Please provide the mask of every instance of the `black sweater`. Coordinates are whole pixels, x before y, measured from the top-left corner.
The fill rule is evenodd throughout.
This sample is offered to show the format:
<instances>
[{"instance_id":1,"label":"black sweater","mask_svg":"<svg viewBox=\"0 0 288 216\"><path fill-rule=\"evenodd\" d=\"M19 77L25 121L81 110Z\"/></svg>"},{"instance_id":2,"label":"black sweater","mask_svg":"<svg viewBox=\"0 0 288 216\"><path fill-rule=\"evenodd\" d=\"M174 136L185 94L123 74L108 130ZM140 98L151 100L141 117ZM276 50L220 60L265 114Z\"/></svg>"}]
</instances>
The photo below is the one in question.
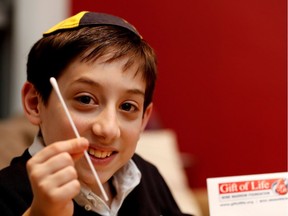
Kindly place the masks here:
<instances>
[{"instance_id":1,"label":"black sweater","mask_svg":"<svg viewBox=\"0 0 288 216\"><path fill-rule=\"evenodd\" d=\"M167 185L155 166L146 161L138 155L136 153L132 158L141 172L142 176L140 183L126 198L121 207L118 213L119 216L125 216L129 215L138 216L161 216L159 215L167 216L171 215L172 216L185 215L179 209ZM13 159L10 166L1 170L0 173L0 214L4 216L21 216L28 208L32 202L33 196L26 170L26 163L31 157L27 149L22 156ZM97 216L96 212L86 211L85 209L74 202L74 216Z\"/></svg>"}]
</instances>

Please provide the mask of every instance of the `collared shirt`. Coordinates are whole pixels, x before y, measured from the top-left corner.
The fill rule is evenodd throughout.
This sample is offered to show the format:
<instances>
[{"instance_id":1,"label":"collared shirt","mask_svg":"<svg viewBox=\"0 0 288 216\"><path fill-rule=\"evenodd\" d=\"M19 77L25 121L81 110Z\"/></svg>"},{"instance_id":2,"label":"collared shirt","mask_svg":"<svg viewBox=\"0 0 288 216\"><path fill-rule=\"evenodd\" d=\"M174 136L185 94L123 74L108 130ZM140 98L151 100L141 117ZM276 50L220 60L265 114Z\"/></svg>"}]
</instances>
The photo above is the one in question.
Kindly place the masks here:
<instances>
[{"instance_id":1,"label":"collared shirt","mask_svg":"<svg viewBox=\"0 0 288 216\"><path fill-rule=\"evenodd\" d=\"M77 204L84 207L88 211L93 211L101 215L106 216L116 216L123 202L130 192L140 183L141 177L141 173L134 162L130 159L126 165L121 168L113 175L112 179L112 183L116 191L116 195L113 199L110 207L98 196L92 192L90 188L84 185L81 185L81 191L74 199ZM34 139L32 144L28 150L32 156L45 147L44 141L43 141L42 137L38 135Z\"/></svg>"}]
</instances>

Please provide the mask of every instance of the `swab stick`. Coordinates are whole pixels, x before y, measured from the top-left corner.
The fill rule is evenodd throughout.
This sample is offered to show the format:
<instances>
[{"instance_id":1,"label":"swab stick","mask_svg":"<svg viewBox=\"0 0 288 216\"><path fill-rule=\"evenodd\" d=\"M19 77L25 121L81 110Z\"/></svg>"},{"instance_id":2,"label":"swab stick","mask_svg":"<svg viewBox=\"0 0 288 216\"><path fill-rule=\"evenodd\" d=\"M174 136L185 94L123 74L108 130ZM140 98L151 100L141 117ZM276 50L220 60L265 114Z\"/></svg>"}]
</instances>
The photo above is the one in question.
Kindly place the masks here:
<instances>
[{"instance_id":1,"label":"swab stick","mask_svg":"<svg viewBox=\"0 0 288 216\"><path fill-rule=\"evenodd\" d=\"M63 107L71 125L74 132L77 138L81 138L80 137L79 133L74 123L66 105L62 96L59 89L56 79L54 77L50 77L50 82L56 93ZM87 161L94 176L98 185L105 200L108 201L109 199L101 183L97 173L87 152L88 151L84 151L84 154Z\"/></svg>"}]
</instances>

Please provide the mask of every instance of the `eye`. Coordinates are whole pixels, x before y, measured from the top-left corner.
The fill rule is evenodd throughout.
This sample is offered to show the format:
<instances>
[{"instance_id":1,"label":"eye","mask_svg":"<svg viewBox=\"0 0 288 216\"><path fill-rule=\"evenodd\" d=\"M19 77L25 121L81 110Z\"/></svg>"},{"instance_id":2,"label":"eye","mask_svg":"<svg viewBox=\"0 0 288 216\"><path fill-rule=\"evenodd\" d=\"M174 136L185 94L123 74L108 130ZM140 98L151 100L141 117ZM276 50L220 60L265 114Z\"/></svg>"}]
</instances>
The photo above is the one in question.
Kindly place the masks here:
<instances>
[{"instance_id":1,"label":"eye","mask_svg":"<svg viewBox=\"0 0 288 216\"><path fill-rule=\"evenodd\" d=\"M136 106L130 103L123 103L120 108L125 111L130 112L134 112L138 110Z\"/></svg>"},{"instance_id":2,"label":"eye","mask_svg":"<svg viewBox=\"0 0 288 216\"><path fill-rule=\"evenodd\" d=\"M86 95L83 95L76 97L76 100L83 104L95 104L95 101L90 96Z\"/></svg>"}]
</instances>

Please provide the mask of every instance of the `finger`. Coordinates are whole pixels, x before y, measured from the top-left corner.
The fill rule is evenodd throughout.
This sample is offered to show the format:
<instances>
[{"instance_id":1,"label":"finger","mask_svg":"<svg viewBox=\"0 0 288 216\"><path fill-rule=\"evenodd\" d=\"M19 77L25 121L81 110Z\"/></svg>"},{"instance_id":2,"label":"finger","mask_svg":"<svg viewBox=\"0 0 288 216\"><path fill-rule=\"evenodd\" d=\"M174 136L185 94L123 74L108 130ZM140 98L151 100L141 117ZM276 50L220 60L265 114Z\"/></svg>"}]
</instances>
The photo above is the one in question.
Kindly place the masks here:
<instances>
[{"instance_id":1,"label":"finger","mask_svg":"<svg viewBox=\"0 0 288 216\"><path fill-rule=\"evenodd\" d=\"M54 156L53 156L46 161L42 163L38 163L30 164L32 163L27 164L27 168L29 172L30 179L34 179L32 180L38 182L42 179L49 175L51 175L69 166L74 166L74 162L73 159L70 154L66 152L63 152L59 154Z\"/></svg>"},{"instance_id":2,"label":"finger","mask_svg":"<svg viewBox=\"0 0 288 216\"><path fill-rule=\"evenodd\" d=\"M53 197L54 201L59 202L59 201L63 202L63 200L67 200L67 201L72 199L78 194L79 194L81 186L80 187L80 183L78 180L74 179L74 180L68 182L60 187L56 188L55 190L51 191L51 196Z\"/></svg>"},{"instance_id":3,"label":"finger","mask_svg":"<svg viewBox=\"0 0 288 216\"><path fill-rule=\"evenodd\" d=\"M35 200L37 203L40 199L42 204L47 203L52 206L58 205L65 202L70 201L78 194L79 194L81 186L80 187L80 182L76 179L69 181L65 184L64 184L60 187L56 187L52 188L46 187L44 186L40 188L41 190L36 191L35 196L36 197L37 197Z\"/></svg>"},{"instance_id":4,"label":"finger","mask_svg":"<svg viewBox=\"0 0 288 216\"><path fill-rule=\"evenodd\" d=\"M72 181L77 180L77 176L78 177L76 169L72 166L68 166L64 168L53 174L48 176L43 180L42 184L45 185L44 188L44 190L49 192L52 188L58 188L62 187Z\"/></svg>"},{"instance_id":5,"label":"finger","mask_svg":"<svg viewBox=\"0 0 288 216\"><path fill-rule=\"evenodd\" d=\"M73 139L56 142L47 146L41 151L34 155L31 160L31 163L42 163L47 160L51 157L58 154L64 152L68 152L71 156L76 155L76 159L77 158L87 149L89 144L88 140L84 138L77 138Z\"/></svg>"}]
</instances>

